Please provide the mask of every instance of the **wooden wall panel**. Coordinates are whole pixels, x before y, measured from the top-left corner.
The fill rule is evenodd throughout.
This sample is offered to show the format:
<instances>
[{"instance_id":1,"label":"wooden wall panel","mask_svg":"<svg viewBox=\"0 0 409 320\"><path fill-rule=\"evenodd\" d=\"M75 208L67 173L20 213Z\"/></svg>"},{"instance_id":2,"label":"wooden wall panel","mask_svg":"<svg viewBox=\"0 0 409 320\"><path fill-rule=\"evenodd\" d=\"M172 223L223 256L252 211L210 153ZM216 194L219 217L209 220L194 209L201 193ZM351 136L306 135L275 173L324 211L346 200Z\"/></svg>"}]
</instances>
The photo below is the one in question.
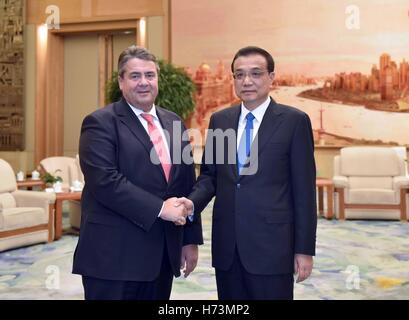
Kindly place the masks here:
<instances>
[{"instance_id":1,"label":"wooden wall panel","mask_svg":"<svg viewBox=\"0 0 409 320\"><path fill-rule=\"evenodd\" d=\"M35 145L35 150L34 159L36 164L46 157L61 155L63 150L63 135L64 131L63 122L63 115L64 105L63 94L64 76L63 72L64 68L64 40L60 36L49 33L45 41L43 31L40 26L37 30L37 64L36 87L36 111L35 116L36 122ZM52 60L46 57L54 57Z\"/></svg>"},{"instance_id":2,"label":"wooden wall panel","mask_svg":"<svg viewBox=\"0 0 409 320\"><path fill-rule=\"evenodd\" d=\"M63 153L64 113L64 62L64 40L62 37L49 33L47 53L47 57L54 57L58 56L58 59L52 58L47 60L47 65L46 82L48 88L46 94L46 119L47 137L46 135L47 147L46 152L48 156L55 156L60 155Z\"/></svg>"},{"instance_id":3,"label":"wooden wall panel","mask_svg":"<svg viewBox=\"0 0 409 320\"><path fill-rule=\"evenodd\" d=\"M41 24L45 23L47 17L46 10L47 6L52 5L57 6L60 10L61 23L83 22L94 21L105 21L122 19L137 18L147 16L160 16L164 14L163 7L163 0L78 0L29 0L27 3L27 24Z\"/></svg>"},{"instance_id":4,"label":"wooden wall panel","mask_svg":"<svg viewBox=\"0 0 409 320\"><path fill-rule=\"evenodd\" d=\"M45 117L45 109L46 101L45 97L46 73L47 42L47 34L44 27L38 26L36 30L36 85L35 120L36 125L35 128L34 159L36 166L46 153L45 148L46 124Z\"/></svg>"},{"instance_id":5,"label":"wooden wall panel","mask_svg":"<svg viewBox=\"0 0 409 320\"><path fill-rule=\"evenodd\" d=\"M106 84L109 79L111 79L113 68L113 35L99 35L98 39L99 51L99 70L98 85L99 89L98 102L100 107L105 106L106 92Z\"/></svg>"}]
</instances>

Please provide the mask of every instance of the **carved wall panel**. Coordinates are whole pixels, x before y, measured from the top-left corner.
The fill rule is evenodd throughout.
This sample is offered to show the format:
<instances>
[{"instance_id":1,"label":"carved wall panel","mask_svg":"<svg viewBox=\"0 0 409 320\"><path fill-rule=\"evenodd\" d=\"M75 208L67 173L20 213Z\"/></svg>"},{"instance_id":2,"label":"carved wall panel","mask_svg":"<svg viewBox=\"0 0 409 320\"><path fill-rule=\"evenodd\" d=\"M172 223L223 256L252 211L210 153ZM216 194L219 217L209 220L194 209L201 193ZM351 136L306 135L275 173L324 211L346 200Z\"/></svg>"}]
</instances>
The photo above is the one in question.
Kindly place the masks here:
<instances>
[{"instance_id":1,"label":"carved wall panel","mask_svg":"<svg viewBox=\"0 0 409 320\"><path fill-rule=\"evenodd\" d=\"M24 0L0 0L0 151L10 151L23 150L24 146L24 105L23 101L24 87L24 61L23 57L24 51L23 33L24 19L23 12Z\"/></svg>"}]
</instances>

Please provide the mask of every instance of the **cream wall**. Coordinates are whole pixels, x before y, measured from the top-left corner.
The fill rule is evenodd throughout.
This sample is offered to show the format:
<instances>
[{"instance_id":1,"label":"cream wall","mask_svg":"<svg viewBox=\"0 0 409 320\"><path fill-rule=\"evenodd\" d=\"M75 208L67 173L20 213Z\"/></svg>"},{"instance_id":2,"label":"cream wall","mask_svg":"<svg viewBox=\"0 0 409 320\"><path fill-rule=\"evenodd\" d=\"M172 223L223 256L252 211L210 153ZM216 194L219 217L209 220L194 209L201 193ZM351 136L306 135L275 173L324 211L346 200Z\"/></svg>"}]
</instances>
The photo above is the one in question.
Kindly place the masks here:
<instances>
[{"instance_id":1,"label":"cream wall","mask_svg":"<svg viewBox=\"0 0 409 320\"><path fill-rule=\"evenodd\" d=\"M78 152L78 146L81 124L84 117L98 108L98 39L96 34L85 36L73 36L65 37L64 42L64 150L64 156L75 156Z\"/></svg>"},{"instance_id":2,"label":"cream wall","mask_svg":"<svg viewBox=\"0 0 409 320\"><path fill-rule=\"evenodd\" d=\"M162 59L164 50L163 47L163 17L158 16L156 17L147 17L147 47L157 58ZM117 71L117 63L120 53L126 48L131 45L135 44L135 34L115 34L113 37L113 54L114 70Z\"/></svg>"},{"instance_id":3,"label":"cream wall","mask_svg":"<svg viewBox=\"0 0 409 320\"><path fill-rule=\"evenodd\" d=\"M134 34L128 34L130 35L122 34L117 34L113 36L113 67L114 71L117 71L117 64L119 56L123 50L131 45L135 45L135 40L136 38Z\"/></svg>"},{"instance_id":4,"label":"cream wall","mask_svg":"<svg viewBox=\"0 0 409 320\"><path fill-rule=\"evenodd\" d=\"M321 177L330 178L333 176L333 161L334 157L340 153L338 148L316 148L315 151L315 158L316 162L317 176Z\"/></svg>"},{"instance_id":5,"label":"cream wall","mask_svg":"<svg viewBox=\"0 0 409 320\"><path fill-rule=\"evenodd\" d=\"M164 47L163 27L164 21L163 17L148 17L147 22L148 44L148 48L157 58L162 59L164 58L164 50L163 45Z\"/></svg>"}]
</instances>

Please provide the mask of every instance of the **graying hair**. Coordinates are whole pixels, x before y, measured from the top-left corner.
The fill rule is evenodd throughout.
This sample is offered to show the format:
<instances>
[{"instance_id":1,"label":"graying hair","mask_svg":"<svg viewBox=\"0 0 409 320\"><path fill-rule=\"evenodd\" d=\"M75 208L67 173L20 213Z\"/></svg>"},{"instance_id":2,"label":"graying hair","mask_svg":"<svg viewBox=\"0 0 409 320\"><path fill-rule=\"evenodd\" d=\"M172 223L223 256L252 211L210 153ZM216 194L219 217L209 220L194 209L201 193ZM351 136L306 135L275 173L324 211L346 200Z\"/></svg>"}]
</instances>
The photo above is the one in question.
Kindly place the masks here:
<instances>
[{"instance_id":1,"label":"graying hair","mask_svg":"<svg viewBox=\"0 0 409 320\"><path fill-rule=\"evenodd\" d=\"M126 64L130 59L137 58L142 60L151 61L155 63L157 70L158 74L160 69L160 68L156 57L146 49L142 47L139 47L135 45L132 45L124 50L120 55L118 61L118 74L122 79L125 72L125 66Z\"/></svg>"}]
</instances>

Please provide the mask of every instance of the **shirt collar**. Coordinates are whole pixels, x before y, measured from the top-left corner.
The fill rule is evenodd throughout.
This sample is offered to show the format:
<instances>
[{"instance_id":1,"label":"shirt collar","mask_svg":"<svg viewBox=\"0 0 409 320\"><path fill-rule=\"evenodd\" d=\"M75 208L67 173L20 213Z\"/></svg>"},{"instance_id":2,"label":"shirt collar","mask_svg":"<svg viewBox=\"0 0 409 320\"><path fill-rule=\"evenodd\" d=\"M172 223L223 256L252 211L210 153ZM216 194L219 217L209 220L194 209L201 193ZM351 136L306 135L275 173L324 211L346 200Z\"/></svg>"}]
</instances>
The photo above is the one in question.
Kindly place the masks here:
<instances>
[{"instance_id":1,"label":"shirt collar","mask_svg":"<svg viewBox=\"0 0 409 320\"><path fill-rule=\"evenodd\" d=\"M152 115L155 118L153 119L158 119L157 113L156 111L156 107L154 103L152 106L152 107L149 112L145 112L142 110L133 106L128 102L127 103L135 114L135 115L139 117L144 113Z\"/></svg>"},{"instance_id":2,"label":"shirt collar","mask_svg":"<svg viewBox=\"0 0 409 320\"><path fill-rule=\"evenodd\" d=\"M271 101L271 98L268 96L266 100L252 111L248 110L244 105L242 101L241 106L241 114L240 119L245 122L246 120L246 118L245 118L250 111L254 116L257 121L261 123L261 122L266 111Z\"/></svg>"}]
</instances>

